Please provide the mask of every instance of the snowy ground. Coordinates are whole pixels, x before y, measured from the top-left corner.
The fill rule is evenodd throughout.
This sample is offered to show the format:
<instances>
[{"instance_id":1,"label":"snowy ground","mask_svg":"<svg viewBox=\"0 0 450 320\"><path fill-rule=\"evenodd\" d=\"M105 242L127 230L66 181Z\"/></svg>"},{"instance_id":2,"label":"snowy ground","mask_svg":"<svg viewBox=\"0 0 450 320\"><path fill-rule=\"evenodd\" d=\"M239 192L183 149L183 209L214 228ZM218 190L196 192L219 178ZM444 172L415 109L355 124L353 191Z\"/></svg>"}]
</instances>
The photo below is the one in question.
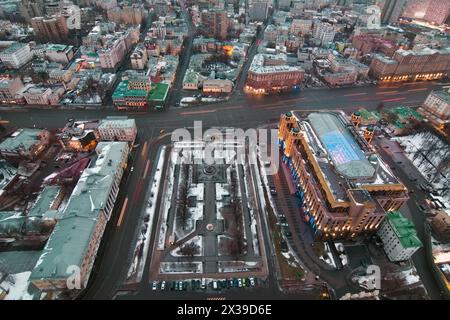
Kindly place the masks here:
<instances>
[{"instance_id":1,"label":"snowy ground","mask_svg":"<svg viewBox=\"0 0 450 320\"><path fill-rule=\"evenodd\" d=\"M165 274L176 274L197 273L203 273L203 263L201 262L161 262L160 265L160 273Z\"/></svg>"},{"instance_id":2,"label":"snowy ground","mask_svg":"<svg viewBox=\"0 0 450 320\"><path fill-rule=\"evenodd\" d=\"M24 272L10 275L7 279L0 284L0 288L8 292L4 300L31 300L33 297L27 291L29 284L30 284L29 279L31 271Z\"/></svg>"},{"instance_id":3,"label":"snowy ground","mask_svg":"<svg viewBox=\"0 0 450 320\"><path fill-rule=\"evenodd\" d=\"M191 184L189 189L188 192L188 197L190 197L192 196L197 198L197 201L203 201L204 199L204 183L200 183L196 184Z\"/></svg>"},{"instance_id":4,"label":"snowy ground","mask_svg":"<svg viewBox=\"0 0 450 320\"><path fill-rule=\"evenodd\" d=\"M250 271L259 267L259 263L257 262L241 261L220 261L219 260L218 265L219 272L227 272L225 273L234 272L246 272Z\"/></svg>"},{"instance_id":5,"label":"snowy ground","mask_svg":"<svg viewBox=\"0 0 450 320\"><path fill-rule=\"evenodd\" d=\"M165 178L168 179L167 184L167 189L163 191L164 196L163 200L161 204L160 213L162 219L160 225L159 235L158 240L157 250L164 250L165 246L165 241L167 229L167 222L168 214L171 203L174 187L174 172L175 164L178 160L178 153L172 150L171 154L170 161L167 173Z\"/></svg>"},{"instance_id":6,"label":"snowy ground","mask_svg":"<svg viewBox=\"0 0 450 320\"><path fill-rule=\"evenodd\" d=\"M161 183L162 173L166 151L166 147L163 147L161 150L156 169L155 173L151 182L149 200L148 198L146 208L145 214L150 216L148 222L143 222L142 228L146 228L145 234L140 232L138 240L135 247L133 261L128 272L127 277L130 278L133 274L137 272L136 279L137 283L141 281L146 260L150 242L150 234L153 227L154 215L155 217L156 201L159 196L161 188L160 185ZM139 260L138 250L142 245L144 246L142 256ZM170 187L170 180L169 182L169 189Z\"/></svg>"},{"instance_id":7,"label":"snowy ground","mask_svg":"<svg viewBox=\"0 0 450 320\"><path fill-rule=\"evenodd\" d=\"M223 208L224 204L223 202L216 202L216 219L219 220L223 220L224 218L221 212L222 208Z\"/></svg>"},{"instance_id":8,"label":"snowy ground","mask_svg":"<svg viewBox=\"0 0 450 320\"><path fill-rule=\"evenodd\" d=\"M392 138L392 140L399 142L404 149L406 155L412 162L425 179L431 183L433 187L444 199L448 208L450 208L450 168L448 164L450 157L450 146L430 132L422 132L414 135Z\"/></svg>"},{"instance_id":9,"label":"snowy ground","mask_svg":"<svg viewBox=\"0 0 450 320\"><path fill-rule=\"evenodd\" d=\"M220 201L224 198L222 197L228 196L230 195L227 187L225 187L229 185L227 184L217 183L215 184L216 188L216 201Z\"/></svg>"},{"instance_id":10,"label":"snowy ground","mask_svg":"<svg viewBox=\"0 0 450 320\"><path fill-rule=\"evenodd\" d=\"M325 262L329 265L334 268L336 268L336 265L332 254L329 247L328 243L324 243L324 249L326 254L326 258L325 258L322 256L319 257L321 260Z\"/></svg>"},{"instance_id":11,"label":"snowy ground","mask_svg":"<svg viewBox=\"0 0 450 320\"><path fill-rule=\"evenodd\" d=\"M348 257L345 253L345 251L343 243L341 243L337 242L339 243L334 243L334 245L336 249L339 254L339 259L340 257L343 266L346 266L348 263Z\"/></svg>"},{"instance_id":12,"label":"snowy ground","mask_svg":"<svg viewBox=\"0 0 450 320\"><path fill-rule=\"evenodd\" d=\"M421 280L415 269L410 269L408 270L393 274L393 277L400 280L406 285L412 285L420 282Z\"/></svg>"}]
</instances>

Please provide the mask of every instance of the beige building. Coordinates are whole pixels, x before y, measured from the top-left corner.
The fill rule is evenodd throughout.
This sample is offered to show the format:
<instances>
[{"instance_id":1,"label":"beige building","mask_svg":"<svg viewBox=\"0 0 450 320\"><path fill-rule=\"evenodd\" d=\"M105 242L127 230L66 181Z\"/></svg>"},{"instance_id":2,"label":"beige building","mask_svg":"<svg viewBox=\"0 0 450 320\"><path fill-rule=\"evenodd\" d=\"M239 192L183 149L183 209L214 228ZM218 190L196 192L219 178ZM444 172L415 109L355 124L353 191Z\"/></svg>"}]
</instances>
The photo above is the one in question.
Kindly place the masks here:
<instances>
[{"instance_id":1,"label":"beige building","mask_svg":"<svg viewBox=\"0 0 450 320\"><path fill-rule=\"evenodd\" d=\"M424 116L434 125L440 129L444 129L448 125L450 125L450 89L446 89L448 90L433 91L429 94L422 106L418 108L418 112Z\"/></svg>"},{"instance_id":2,"label":"beige building","mask_svg":"<svg viewBox=\"0 0 450 320\"><path fill-rule=\"evenodd\" d=\"M18 94L24 87L24 86L19 76L18 78L10 79L4 79L0 80L0 103L16 103L22 100L22 96L19 97Z\"/></svg>"},{"instance_id":3,"label":"beige building","mask_svg":"<svg viewBox=\"0 0 450 320\"><path fill-rule=\"evenodd\" d=\"M229 93L232 91L233 87L233 82L229 80L225 79L226 80L216 79L208 79L203 82L203 92L206 93Z\"/></svg>"}]
</instances>

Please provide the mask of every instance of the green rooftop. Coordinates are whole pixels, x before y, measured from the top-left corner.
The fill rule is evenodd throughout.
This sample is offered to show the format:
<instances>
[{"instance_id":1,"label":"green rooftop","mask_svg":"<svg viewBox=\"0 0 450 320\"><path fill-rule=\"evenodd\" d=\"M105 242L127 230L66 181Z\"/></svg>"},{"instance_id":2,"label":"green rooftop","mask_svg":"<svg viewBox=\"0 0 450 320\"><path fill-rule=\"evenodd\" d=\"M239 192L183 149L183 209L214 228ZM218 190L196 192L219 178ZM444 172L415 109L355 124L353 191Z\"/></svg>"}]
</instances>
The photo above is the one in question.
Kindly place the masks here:
<instances>
[{"instance_id":1,"label":"green rooftop","mask_svg":"<svg viewBox=\"0 0 450 320\"><path fill-rule=\"evenodd\" d=\"M127 142L100 142L96 149L98 156L83 172L71 195L62 215L42 252L41 257L34 268L30 277L31 280L46 279L64 279L68 277L67 268L71 266L80 266L87 252L91 239L97 230L97 225L104 212L115 177L121 169L122 159L127 149Z\"/></svg>"},{"instance_id":2,"label":"green rooftop","mask_svg":"<svg viewBox=\"0 0 450 320\"><path fill-rule=\"evenodd\" d=\"M35 202L33 206L30 210L28 214L29 217L35 217L53 218L54 214L54 210L49 210L52 206L54 201L60 193L61 188L58 186L46 186L39 195Z\"/></svg>"},{"instance_id":3,"label":"green rooftop","mask_svg":"<svg viewBox=\"0 0 450 320\"><path fill-rule=\"evenodd\" d=\"M395 113L402 119L414 118L418 120L423 120L423 116L419 114L416 110L409 107L397 107L390 110Z\"/></svg>"},{"instance_id":4,"label":"green rooftop","mask_svg":"<svg viewBox=\"0 0 450 320\"><path fill-rule=\"evenodd\" d=\"M149 97L149 101L162 102L166 100L168 93L169 89L169 85L164 83L157 83L153 85L152 84L152 89L151 89Z\"/></svg>"},{"instance_id":5,"label":"green rooftop","mask_svg":"<svg viewBox=\"0 0 450 320\"><path fill-rule=\"evenodd\" d=\"M46 47L47 52L48 51L66 51L66 52L72 49L74 47L60 44L51 44Z\"/></svg>"},{"instance_id":6,"label":"green rooftop","mask_svg":"<svg viewBox=\"0 0 450 320\"><path fill-rule=\"evenodd\" d=\"M369 111L363 108L358 110L362 119L365 121L378 121L381 119L381 115L376 111Z\"/></svg>"},{"instance_id":7,"label":"green rooftop","mask_svg":"<svg viewBox=\"0 0 450 320\"><path fill-rule=\"evenodd\" d=\"M422 247L422 243L417 236L415 227L413 223L409 219L405 218L401 212L397 211L394 211L387 213L386 218L394 229L401 243L404 248Z\"/></svg>"}]
</instances>

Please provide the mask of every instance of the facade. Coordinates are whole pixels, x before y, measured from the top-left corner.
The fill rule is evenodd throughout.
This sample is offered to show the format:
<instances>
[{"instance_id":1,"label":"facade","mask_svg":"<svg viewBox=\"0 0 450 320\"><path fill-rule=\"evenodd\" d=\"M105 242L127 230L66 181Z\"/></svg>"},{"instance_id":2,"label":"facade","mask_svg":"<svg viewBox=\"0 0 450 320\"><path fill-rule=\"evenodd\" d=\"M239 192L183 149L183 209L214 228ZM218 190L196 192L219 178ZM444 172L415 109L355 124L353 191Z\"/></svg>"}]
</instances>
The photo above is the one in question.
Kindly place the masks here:
<instances>
[{"instance_id":1,"label":"facade","mask_svg":"<svg viewBox=\"0 0 450 320\"><path fill-rule=\"evenodd\" d=\"M69 199L61 218L57 223L44 248L41 256L31 273L30 280L34 286L43 291L66 290L68 281L74 270L69 268L77 267L80 273L80 284L82 288L86 288L103 234L112 212L119 190L119 185L128 160L129 147L126 142L100 142L96 149L97 158L83 172Z\"/></svg>"},{"instance_id":2,"label":"facade","mask_svg":"<svg viewBox=\"0 0 450 320\"><path fill-rule=\"evenodd\" d=\"M57 69L52 69L49 73L49 79L48 81L52 83L68 83L72 80L73 76L73 71L71 70Z\"/></svg>"},{"instance_id":3,"label":"facade","mask_svg":"<svg viewBox=\"0 0 450 320\"><path fill-rule=\"evenodd\" d=\"M327 22L317 21L314 22L313 31L313 38L323 46L329 43L333 42L336 32L335 27L331 24Z\"/></svg>"},{"instance_id":4,"label":"facade","mask_svg":"<svg viewBox=\"0 0 450 320\"><path fill-rule=\"evenodd\" d=\"M418 112L425 117L434 125L440 129L444 129L446 126L450 125L450 91L448 88L447 90L433 91L429 94L422 106L418 108Z\"/></svg>"},{"instance_id":5,"label":"facade","mask_svg":"<svg viewBox=\"0 0 450 320\"><path fill-rule=\"evenodd\" d=\"M286 55L278 55L256 54L249 69L245 88L246 92L252 93L263 94L271 92L288 91L300 86L304 77L304 70L299 67L287 66L285 63L286 59Z\"/></svg>"},{"instance_id":6,"label":"facade","mask_svg":"<svg viewBox=\"0 0 450 320\"><path fill-rule=\"evenodd\" d=\"M220 39L224 39L227 37L229 25L229 19L225 11L217 10L211 10L207 11L203 11L201 14L201 19L203 28L201 29L206 33L208 37L214 37Z\"/></svg>"},{"instance_id":7,"label":"facade","mask_svg":"<svg viewBox=\"0 0 450 320\"><path fill-rule=\"evenodd\" d=\"M269 0L253 0L249 1L249 17L250 21L263 21L267 18L269 7Z\"/></svg>"},{"instance_id":8,"label":"facade","mask_svg":"<svg viewBox=\"0 0 450 320\"><path fill-rule=\"evenodd\" d=\"M352 47L358 50L358 55L363 56L370 53L379 52L391 58L395 52L399 47L392 41L384 39L378 36L367 34L363 34L361 35L357 35L352 38Z\"/></svg>"},{"instance_id":9,"label":"facade","mask_svg":"<svg viewBox=\"0 0 450 320\"><path fill-rule=\"evenodd\" d=\"M422 243L417 236L415 228L413 223L404 217L402 213L398 211L393 211L386 214L386 218L381 225L377 233L383 243L385 252L390 260L394 262L409 260L417 250L422 247Z\"/></svg>"},{"instance_id":10,"label":"facade","mask_svg":"<svg viewBox=\"0 0 450 320\"><path fill-rule=\"evenodd\" d=\"M19 69L31 60L33 56L31 52L29 44L15 42L10 46L6 49L0 52L0 59L6 67L14 69Z\"/></svg>"},{"instance_id":11,"label":"facade","mask_svg":"<svg viewBox=\"0 0 450 320\"><path fill-rule=\"evenodd\" d=\"M69 32L65 18L61 15L56 15L49 17L36 17L31 19L31 25L37 37L44 41L57 42L63 42L67 39Z\"/></svg>"},{"instance_id":12,"label":"facade","mask_svg":"<svg viewBox=\"0 0 450 320\"><path fill-rule=\"evenodd\" d=\"M123 141L134 142L136 138L137 134L137 127L134 119L129 119L126 117L108 117L105 119L101 120L97 129L97 133L99 137L99 140L106 141Z\"/></svg>"},{"instance_id":13,"label":"facade","mask_svg":"<svg viewBox=\"0 0 450 320\"><path fill-rule=\"evenodd\" d=\"M313 26L312 20L304 19L294 19L292 22L290 29L290 32L296 35L310 35L312 32L312 24Z\"/></svg>"},{"instance_id":14,"label":"facade","mask_svg":"<svg viewBox=\"0 0 450 320\"><path fill-rule=\"evenodd\" d=\"M52 94L52 89L45 87L32 86L27 88L26 89L23 93L24 99L26 100L27 104L34 105L48 105L50 102L50 98Z\"/></svg>"},{"instance_id":15,"label":"facade","mask_svg":"<svg viewBox=\"0 0 450 320\"><path fill-rule=\"evenodd\" d=\"M35 129L19 129L0 143L0 154L4 157L15 158L20 157L24 158L33 159L37 157L46 147L49 143L50 134L47 130Z\"/></svg>"},{"instance_id":16,"label":"facade","mask_svg":"<svg viewBox=\"0 0 450 320\"><path fill-rule=\"evenodd\" d=\"M120 37L118 38L110 39L103 49L99 50L98 52L100 60L101 68L105 70L111 70L115 71L119 64L125 56L127 51L127 47L124 38Z\"/></svg>"},{"instance_id":17,"label":"facade","mask_svg":"<svg viewBox=\"0 0 450 320\"><path fill-rule=\"evenodd\" d=\"M144 7L139 5L130 5L132 6L115 7L108 10L107 13L108 20L112 21L119 24L129 24L138 25L142 24L146 16L146 12Z\"/></svg>"},{"instance_id":18,"label":"facade","mask_svg":"<svg viewBox=\"0 0 450 320\"><path fill-rule=\"evenodd\" d=\"M408 198L408 191L379 156L375 153L364 138L342 113L336 112L318 112L307 114L302 114L295 112L289 112L282 115L280 120L278 137L283 156L283 161L288 167L292 174L293 180L297 188L296 193L302 204L301 213L305 221L310 224L316 238L321 239L352 238L375 232L383 220L387 211L399 209Z\"/></svg>"},{"instance_id":19,"label":"facade","mask_svg":"<svg viewBox=\"0 0 450 320\"><path fill-rule=\"evenodd\" d=\"M397 82L404 81L429 80L440 79L448 75L450 71L450 49L436 50L427 48L417 51L400 49L395 52L392 58L387 57L383 55L376 55L370 66L370 73L379 80L384 81L392 81Z\"/></svg>"},{"instance_id":20,"label":"facade","mask_svg":"<svg viewBox=\"0 0 450 320\"><path fill-rule=\"evenodd\" d=\"M22 95L18 95L18 94L24 87L24 86L19 76L18 78L10 79L4 79L0 80L0 103L17 103L21 102L23 98Z\"/></svg>"},{"instance_id":21,"label":"facade","mask_svg":"<svg viewBox=\"0 0 450 320\"><path fill-rule=\"evenodd\" d=\"M122 80L117 87L112 96L113 103L119 110L126 109L139 109L144 108L148 106L148 102L149 94L151 87L150 81L146 78L147 79L134 79Z\"/></svg>"},{"instance_id":22,"label":"facade","mask_svg":"<svg viewBox=\"0 0 450 320\"><path fill-rule=\"evenodd\" d=\"M59 63L65 65L69 63L73 57L74 55L74 50L73 46L56 44L49 44L45 49L45 56L49 61Z\"/></svg>"},{"instance_id":23,"label":"facade","mask_svg":"<svg viewBox=\"0 0 450 320\"><path fill-rule=\"evenodd\" d=\"M448 1L434 0L430 0L426 11L423 19L431 23L437 24L439 25L444 24L447 20L450 14L450 2Z\"/></svg>"},{"instance_id":24,"label":"facade","mask_svg":"<svg viewBox=\"0 0 450 320\"><path fill-rule=\"evenodd\" d=\"M381 22L384 24L396 23L401 15L402 15L404 9L407 2L407 0L386 0L384 4L383 8L381 12Z\"/></svg>"},{"instance_id":25,"label":"facade","mask_svg":"<svg viewBox=\"0 0 450 320\"><path fill-rule=\"evenodd\" d=\"M75 5L66 5L62 7L61 14L65 19L67 27L70 30L80 30L81 28L81 11L79 7Z\"/></svg>"},{"instance_id":26,"label":"facade","mask_svg":"<svg viewBox=\"0 0 450 320\"><path fill-rule=\"evenodd\" d=\"M208 79L203 82L203 92L206 93L229 93L232 91L233 87L233 82L230 80L224 79L226 80L216 79Z\"/></svg>"}]
</instances>

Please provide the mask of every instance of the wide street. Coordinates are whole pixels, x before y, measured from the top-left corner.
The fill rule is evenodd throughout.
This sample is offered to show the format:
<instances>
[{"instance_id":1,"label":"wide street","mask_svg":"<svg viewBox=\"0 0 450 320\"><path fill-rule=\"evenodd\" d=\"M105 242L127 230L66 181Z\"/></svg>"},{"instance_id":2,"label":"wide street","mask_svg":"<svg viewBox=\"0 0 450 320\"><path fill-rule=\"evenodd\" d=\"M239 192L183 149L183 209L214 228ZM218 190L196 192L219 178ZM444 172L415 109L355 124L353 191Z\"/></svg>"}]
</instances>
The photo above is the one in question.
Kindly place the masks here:
<instances>
[{"instance_id":1,"label":"wide street","mask_svg":"<svg viewBox=\"0 0 450 320\"><path fill-rule=\"evenodd\" d=\"M91 280L90 286L84 297L97 299L101 298L110 299L120 287L126 275L133 249L133 242L138 231L145 195L159 146L170 142L169 135L161 136L160 131L162 129L169 133L177 128L192 127L196 120L202 121L203 129L216 126L224 127L255 128L268 123L277 122L281 113L294 109L302 110L342 109L348 112L364 107L368 109L374 109L380 101L387 107L403 105L414 106L421 104L432 89L440 88L444 84L435 82L423 82L394 87L381 88L376 86L333 89L307 89L296 95L286 95L251 97L238 93L227 102L181 109L172 107L162 111L152 111L135 113L129 112L119 112L109 107L97 110L35 109L19 108L12 110L1 110L0 115L3 120L8 120L11 127L27 127L60 128L65 125L67 118L81 119L96 119L108 116L126 115L135 118L138 126L138 145L133 154L134 171L124 178L122 191L116 204L115 212L108 226ZM145 272L136 296L126 296L145 299L152 298L177 298L176 292L153 292ZM227 297L243 299L248 298L285 298L274 287L255 291L230 293ZM184 294L183 298L203 298L205 294ZM121 210L125 200L128 199L122 215Z\"/></svg>"}]
</instances>

